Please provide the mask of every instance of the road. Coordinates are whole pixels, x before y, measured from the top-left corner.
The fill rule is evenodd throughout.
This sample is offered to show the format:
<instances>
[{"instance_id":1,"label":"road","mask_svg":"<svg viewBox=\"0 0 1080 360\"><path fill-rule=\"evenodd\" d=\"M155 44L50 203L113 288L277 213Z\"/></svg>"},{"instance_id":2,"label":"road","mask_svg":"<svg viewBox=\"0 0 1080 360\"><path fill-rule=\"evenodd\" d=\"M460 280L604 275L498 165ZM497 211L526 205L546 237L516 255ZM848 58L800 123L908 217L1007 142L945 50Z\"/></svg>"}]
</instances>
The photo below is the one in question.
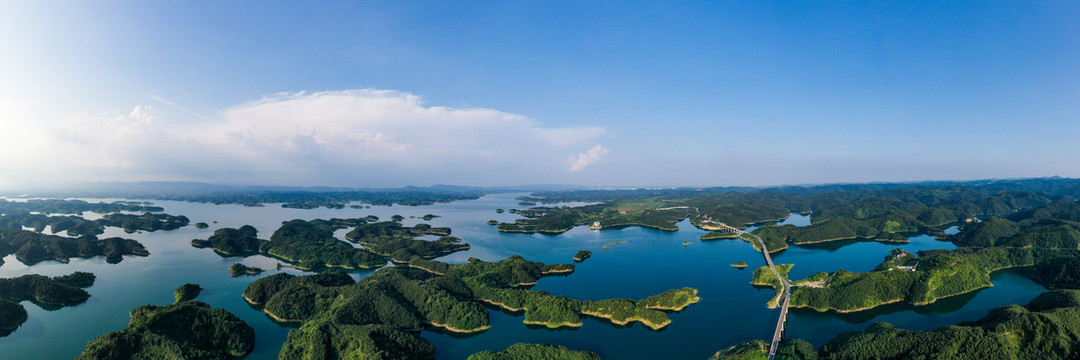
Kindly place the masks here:
<instances>
[{"instance_id":1,"label":"road","mask_svg":"<svg viewBox=\"0 0 1080 360\"><path fill-rule=\"evenodd\" d=\"M770 360L774 359L777 346L782 339L790 299L790 292L791 286L787 279L779 274L772 261L771 256L763 240L759 237L755 235L721 223L716 223L730 230L732 230L742 235L750 236L760 244L762 252L765 258L767 265L777 278L781 281L783 287L780 297L781 311L774 334L770 344L768 359Z\"/></svg>"}]
</instances>

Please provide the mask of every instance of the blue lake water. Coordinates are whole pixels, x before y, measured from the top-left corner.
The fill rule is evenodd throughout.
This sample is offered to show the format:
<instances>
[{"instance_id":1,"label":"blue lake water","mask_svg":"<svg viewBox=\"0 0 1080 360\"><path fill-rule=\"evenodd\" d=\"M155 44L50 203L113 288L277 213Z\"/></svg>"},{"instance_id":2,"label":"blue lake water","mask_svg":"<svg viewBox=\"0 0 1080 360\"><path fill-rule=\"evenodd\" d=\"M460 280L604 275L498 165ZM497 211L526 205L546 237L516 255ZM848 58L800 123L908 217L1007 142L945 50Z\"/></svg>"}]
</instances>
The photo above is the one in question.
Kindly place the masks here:
<instances>
[{"instance_id":1,"label":"blue lake water","mask_svg":"<svg viewBox=\"0 0 1080 360\"><path fill-rule=\"evenodd\" d=\"M573 275L542 278L534 289L580 299L641 298L685 285L699 289L702 301L670 316L674 322L662 331L652 331L638 324L622 327L588 317L581 328L552 330L524 325L522 316L491 309L492 329L468 337L424 330L421 335L435 344L438 359L462 359L480 350L498 350L518 342L550 343L594 351L610 359L639 358L675 358L704 359L736 342L770 338L779 311L764 307L773 290L750 287L753 269L765 264L762 256L741 240L699 241L702 232L684 221L676 233L635 227L594 231L579 227L558 236L498 233L486 220L511 221L519 217L511 213L495 214L495 208L517 208L517 194L497 194L474 200L418 207L374 206L369 209L286 209L273 205L257 207L154 201L172 215L186 215L194 222L210 222L208 230L186 227L175 231L129 234L111 227L104 236L120 236L140 240L152 254L148 257L126 257L120 264L106 264L103 258L73 259L69 265L48 261L27 267L9 256L0 268L0 278L32 273L58 275L87 270L98 275L97 282L87 289L93 296L84 304L49 312L25 301L30 320L12 334L0 339L0 353L4 359L69 359L78 355L88 341L107 332L121 330L127 323L129 310L144 304L171 304L173 289L190 281L206 288L198 299L231 311L256 329L257 345L250 359L275 359L290 328L278 325L242 301L242 288L259 277L271 275L278 260L260 256L224 258L209 250L191 248L190 239L208 237L216 228L254 225L265 239L285 220L375 215L384 220L397 213L406 217L405 225L425 222L417 218L429 213L442 216L425 223L448 227L473 246L470 250L445 256L442 261L461 263L472 257L494 262L515 255L542 262L570 262L576 250L591 250L594 256L579 264ZM1007 271L993 274L994 287L940 301L924 307L893 305L854 314L817 313L812 311L792 311L787 336L806 339L818 345L844 331L861 329L876 321L886 321L908 329L927 329L983 317L989 309L1014 303L1025 303L1046 289L1023 276ZM842 246L792 247L776 255L776 263L794 263L791 278L801 278L820 271L868 271L881 262L890 249L899 247L909 251L954 247L951 243L938 241L928 236L912 236L910 244L888 245L874 242L850 242ZM271 270L258 276L229 277L227 268L237 261ZM782 223L809 226L809 216L794 214ZM742 260L750 265L742 271L729 265ZM604 250L601 246L612 241L627 241ZM373 271L352 271L357 280ZM298 275L299 270L283 269Z\"/></svg>"}]
</instances>

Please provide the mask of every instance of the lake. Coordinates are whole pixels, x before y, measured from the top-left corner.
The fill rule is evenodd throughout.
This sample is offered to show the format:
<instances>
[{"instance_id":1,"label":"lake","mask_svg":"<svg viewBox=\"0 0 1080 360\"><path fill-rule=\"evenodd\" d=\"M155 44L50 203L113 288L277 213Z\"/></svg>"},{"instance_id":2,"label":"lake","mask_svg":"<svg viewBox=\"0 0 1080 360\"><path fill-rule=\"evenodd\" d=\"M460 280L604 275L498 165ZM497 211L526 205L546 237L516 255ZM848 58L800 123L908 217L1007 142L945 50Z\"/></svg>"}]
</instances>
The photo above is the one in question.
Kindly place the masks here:
<instances>
[{"instance_id":1,"label":"lake","mask_svg":"<svg viewBox=\"0 0 1080 360\"><path fill-rule=\"evenodd\" d=\"M0 278L33 273L54 276L79 271L95 272L98 281L86 290L93 295L87 303L50 312L24 301L29 318L16 332L0 339L0 352L5 358L70 359L80 354L86 343L97 336L126 327L129 311L144 304L172 304L174 289L185 283L196 283L205 288L198 300L229 310L256 329L256 349L248 359L275 359L290 328L277 324L241 299L243 288L259 277L284 271L296 274L305 273L294 269L273 270L278 260L261 256L224 258L210 250L192 248L189 240L209 237L216 229L250 224L258 229L260 238L268 238L282 221L294 219L351 218L374 215L385 221L395 214L405 216L404 225L423 223L452 228L453 234L471 244L470 250L445 256L439 260L459 264L472 257L495 262L514 255L548 263L569 262L577 250L592 250L593 256L580 264L572 275L543 278L532 288L583 300L611 298L642 298L685 285L699 289L700 302L670 316L674 322L662 331L652 331L639 324L622 327L588 317L581 328L552 330L525 325L521 315L490 309L492 329L468 336L429 331L420 334L435 345L438 359L462 359L481 350L499 350L518 342L547 343L594 351L609 359L642 358L706 359L717 351L742 341L771 338L779 311L764 307L774 291L749 286L753 269L764 265L764 258L743 240L699 241L702 232L684 221L675 233L637 227L593 231L581 226L561 235L517 234L500 233L485 221L511 222L519 216L508 213L496 214L494 209L522 208L514 198L525 194L495 194L474 200L424 206L373 206L369 209L286 209L272 203L263 208L154 200L165 212L210 224L208 230L188 226L177 230L129 234L112 227L101 237L118 236L139 240L152 254L148 257L127 257L119 264L106 264L104 258L74 259L68 264L45 262L28 267L8 255L0 269ZM928 329L982 317L989 309L1015 303L1024 304L1046 288L1011 271L992 274L993 287L939 301L927 306L892 305L853 314L820 313L799 308L791 312L787 337L802 338L819 345L841 332L864 328L873 322L886 321L907 329ZM869 271L879 264L891 249L899 247L909 251L955 248L952 244L924 236L912 236L909 244L896 245L853 241L831 246L792 246L773 257L777 263L795 263L790 276L795 280L823 270ZM236 261L270 270L258 276L228 277L228 267ZM807 226L810 217L794 214L782 223ZM741 271L729 265L742 260L750 265ZM357 280L374 271L350 271ZM417 218L426 214L441 215L429 222ZM627 241L604 250L601 246L613 241ZM342 239L346 230L335 233Z\"/></svg>"}]
</instances>

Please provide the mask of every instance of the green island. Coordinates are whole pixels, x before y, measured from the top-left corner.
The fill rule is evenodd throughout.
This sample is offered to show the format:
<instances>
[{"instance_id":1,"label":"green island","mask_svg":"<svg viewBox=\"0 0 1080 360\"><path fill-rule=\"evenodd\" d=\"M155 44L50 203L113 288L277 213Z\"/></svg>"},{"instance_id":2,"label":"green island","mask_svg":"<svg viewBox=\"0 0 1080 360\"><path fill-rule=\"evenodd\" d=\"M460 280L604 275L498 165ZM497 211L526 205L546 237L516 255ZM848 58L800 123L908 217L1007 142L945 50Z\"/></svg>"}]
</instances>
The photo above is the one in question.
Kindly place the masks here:
<instances>
[{"instance_id":1,"label":"green island","mask_svg":"<svg viewBox=\"0 0 1080 360\"><path fill-rule=\"evenodd\" d=\"M497 225L499 224L497 220L490 220L485 223L488 225Z\"/></svg>"},{"instance_id":2,"label":"green island","mask_svg":"<svg viewBox=\"0 0 1080 360\"><path fill-rule=\"evenodd\" d=\"M25 226L33 229L37 232L43 232L48 226L53 234L64 232L70 236L96 236L104 233L106 227L116 227L124 229L128 233L141 231L173 230L188 225L189 220L183 216L175 216L167 214L155 214L147 212L142 215L136 215L117 213L110 213L97 220L87 220L79 216L51 216L40 213L15 212L0 214L0 228L21 229Z\"/></svg>"},{"instance_id":3,"label":"green island","mask_svg":"<svg viewBox=\"0 0 1080 360\"><path fill-rule=\"evenodd\" d=\"M29 301L46 308L57 308L76 305L85 302L91 295L81 288L92 286L96 278L94 274L85 272L75 272L69 275L52 277L34 274L30 274L12 278L0 278L0 336L6 336L12 333L27 320L27 311L20 302Z\"/></svg>"},{"instance_id":4,"label":"green island","mask_svg":"<svg viewBox=\"0 0 1080 360\"><path fill-rule=\"evenodd\" d=\"M603 249L611 249L609 248L613 245L626 243L626 241L612 241L602 246Z\"/></svg>"},{"instance_id":5,"label":"green island","mask_svg":"<svg viewBox=\"0 0 1080 360\"><path fill-rule=\"evenodd\" d=\"M108 263L119 263L124 255L146 256L150 255L142 244L134 240L113 237L99 240L92 236L85 236L77 238L70 238L53 235L49 235L27 230L0 228L0 257L14 253L17 260L25 264L29 265L48 260L54 260L64 263L68 263L71 257L88 258L98 256L105 256Z\"/></svg>"},{"instance_id":6,"label":"green island","mask_svg":"<svg viewBox=\"0 0 1080 360\"><path fill-rule=\"evenodd\" d=\"M339 270L331 269L315 275L299 276L282 273L255 280L244 291L244 299L278 321L302 324L291 332L280 354L280 358L335 357L363 357L382 352L393 358L429 358L434 350L429 342L415 334L415 330L433 326L449 332L469 333L487 330L491 326L485 304L512 312L524 312L524 323L555 328L582 326L581 315L595 316L620 324L638 321L653 329L663 328L671 322L665 311L679 311L698 300L696 290L687 288L673 290L641 300L617 299L582 301L525 288L547 275L573 272L574 264L546 264L528 261L518 256L494 263L471 259L465 264L448 264L415 256L407 265L384 268L357 282Z\"/></svg>"},{"instance_id":7,"label":"green island","mask_svg":"<svg viewBox=\"0 0 1080 360\"><path fill-rule=\"evenodd\" d=\"M406 263L414 256L430 259L459 251L469 250L470 245L456 237L450 236L451 229L443 227L432 227L427 224L418 224L412 227L405 227L397 222L379 222L359 225L345 235L347 240L363 245L365 249L377 254L389 257L391 261L399 263ZM435 241L416 240L417 236L432 235L441 237Z\"/></svg>"},{"instance_id":8,"label":"green island","mask_svg":"<svg viewBox=\"0 0 1080 360\"><path fill-rule=\"evenodd\" d=\"M137 215L116 213L107 214L100 219L95 221L105 226L122 228L126 233L131 233L138 231L173 230L189 225L189 220L185 215L175 216L167 214L161 214L145 213L142 215Z\"/></svg>"},{"instance_id":9,"label":"green island","mask_svg":"<svg viewBox=\"0 0 1080 360\"><path fill-rule=\"evenodd\" d=\"M405 219L403 216L399 215L395 215L391 216L391 221L396 222L401 222Z\"/></svg>"},{"instance_id":10,"label":"green island","mask_svg":"<svg viewBox=\"0 0 1080 360\"><path fill-rule=\"evenodd\" d=\"M563 346L542 344L520 343L516 343L503 350L497 351L484 351L470 355L467 360L508 360L531 359L585 360L600 360L600 356L590 351L576 350L569 349Z\"/></svg>"},{"instance_id":11,"label":"green island","mask_svg":"<svg viewBox=\"0 0 1080 360\"><path fill-rule=\"evenodd\" d=\"M777 358L804 359L845 359L864 358L868 353L879 359L902 359L956 358L975 359L1071 359L1080 355L1080 334L1075 329L1080 328L1080 290L1055 290L1043 293L1024 306L1012 305L991 310L988 315L978 320L926 331L908 331L880 321L863 330L842 333L816 350L809 342L798 339L784 340L777 349ZM739 344L718 352L712 359L766 359L768 342L757 340Z\"/></svg>"},{"instance_id":12,"label":"green island","mask_svg":"<svg viewBox=\"0 0 1080 360\"><path fill-rule=\"evenodd\" d=\"M505 212L505 210L500 208L501 209L496 209L495 211L496 213L500 213L500 214Z\"/></svg>"},{"instance_id":13,"label":"green island","mask_svg":"<svg viewBox=\"0 0 1080 360\"><path fill-rule=\"evenodd\" d=\"M581 262L590 257L591 257L592 253L591 251L587 250L580 250L574 255L573 260L576 262Z\"/></svg>"},{"instance_id":14,"label":"green island","mask_svg":"<svg viewBox=\"0 0 1080 360\"><path fill-rule=\"evenodd\" d=\"M134 212L162 212L163 208L155 206L148 202L120 201L109 203L100 202L92 203L81 200L39 199L32 199L24 201L11 201L4 199L0 199L0 213L6 214L17 213L27 213L34 212L44 214L64 214L81 215L85 212L91 212L103 214L125 211Z\"/></svg>"},{"instance_id":15,"label":"green island","mask_svg":"<svg viewBox=\"0 0 1080 360\"><path fill-rule=\"evenodd\" d=\"M194 223L194 227L200 229L205 229L209 227L209 226L207 223L203 222L199 222L195 224Z\"/></svg>"},{"instance_id":16,"label":"green island","mask_svg":"<svg viewBox=\"0 0 1080 360\"><path fill-rule=\"evenodd\" d=\"M748 265L745 261L740 261L738 262L730 265L733 267L740 269L740 270L745 268L749 266Z\"/></svg>"},{"instance_id":17,"label":"green island","mask_svg":"<svg viewBox=\"0 0 1080 360\"><path fill-rule=\"evenodd\" d=\"M768 301L767 306L770 308L776 308L783 289L783 285L781 281L771 269L767 266L763 266L753 270L754 277L750 283L755 286L762 287L771 287L775 289L775 295ZM789 272L794 265L792 264L775 264L776 272L786 279Z\"/></svg>"},{"instance_id":18,"label":"green island","mask_svg":"<svg viewBox=\"0 0 1080 360\"><path fill-rule=\"evenodd\" d=\"M189 300L165 306L145 305L131 311L129 324L125 329L100 336L89 342L78 359L82 360L147 359L214 359L226 360L246 357L256 345L254 329L231 313L223 309L214 309L201 301Z\"/></svg>"},{"instance_id":19,"label":"green island","mask_svg":"<svg viewBox=\"0 0 1080 360\"><path fill-rule=\"evenodd\" d=\"M432 220L432 219L441 217L442 216L431 214L426 214L420 218L426 221L428 221Z\"/></svg>"},{"instance_id":20,"label":"green island","mask_svg":"<svg viewBox=\"0 0 1080 360\"><path fill-rule=\"evenodd\" d=\"M174 293L175 302L178 303L190 300L196 299L203 289L202 287L196 284L187 283L177 288Z\"/></svg>"},{"instance_id":21,"label":"green island","mask_svg":"<svg viewBox=\"0 0 1080 360\"><path fill-rule=\"evenodd\" d=\"M408 228L395 221L370 223L373 217L349 219L311 220L294 220L283 222L280 228L267 240L259 239L255 228L247 224L238 229L228 228L219 229L206 240L196 239L191 241L192 246L199 248L210 247L223 256L245 256L255 254L264 254L288 261L295 267L308 270L326 267L338 267L350 269L366 268L371 269L384 266L388 260L400 263L406 263L415 256L429 259L455 252L469 249L470 245L451 235L449 228L419 224ZM345 236L347 240L365 246L360 249L334 237L334 231L354 226ZM442 236L434 241L419 240L415 238L427 235Z\"/></svg>"},{"instance_id":22,"label":"green island","mask_svg":"<svg viewBox=\"0 0 1080 360\"><path fill-rule=\"evenodd\" d=\"M265 271L265 270L258 267L248 266L241 263L233 263L229 269L231 277L235 277L243 275L257 275Z\"/></svg>"},{"instance_id":23,"label":"green island","mask_svg":"<svg viewBox=\"0 0 1080 360\"><path fill-rule=\"evenodd\" d=\"M334 231L356 225L366 223L367 219L335 219L328 220L316 219L311 221L295 220L283 222L280 228L276 230L269 240L258 239L256 228L246 225L239 229L225 228L219 229L207 240L196 239L191 242L194 247L211 247L218 253L224 256L245 256L258 253L275 257L287 261L297 268L308 270L326 267L339 267L351 269L364 268L376 268L385 265L387 258L364 249L358 249L334 237Z\"/></svg>"}]
</instances>

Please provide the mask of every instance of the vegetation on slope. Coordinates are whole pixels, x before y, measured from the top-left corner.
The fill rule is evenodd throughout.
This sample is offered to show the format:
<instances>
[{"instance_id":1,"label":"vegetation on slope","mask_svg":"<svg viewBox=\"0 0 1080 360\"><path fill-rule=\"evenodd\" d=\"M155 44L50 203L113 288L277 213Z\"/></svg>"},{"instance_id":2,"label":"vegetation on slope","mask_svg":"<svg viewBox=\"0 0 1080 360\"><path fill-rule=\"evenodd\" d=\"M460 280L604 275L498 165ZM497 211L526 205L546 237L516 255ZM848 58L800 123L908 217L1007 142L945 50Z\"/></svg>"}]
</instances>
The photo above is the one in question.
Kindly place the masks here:
<instances>
[{"instance_id":1,"label":"vegetation on slope","mask_svg":"<svg viewBox=\"0 0 1080 360\"><path fill-rule=\"evenodd\" d=\"M242 275L256 275L266 270L257 267L249 266L245 265L241 263L235 263L230 266L230 276L234 277Z\"/></svg>"},{"instance_id":2,"label":"vegetation on slope","mask_svg":"<svg viewBox=\"0 0 1080 360\"><path fill-rule=\"evenodd\" d=\"M141 231L173 230L188 225L189 221L185 216L176 216L165 214L155 214L147 212L142 215L136 215L117 213L107 214L98 220L87 220L78 216L51 216L39 213L15 212L0 216L0 228L19 229L25 226L33 229L37 232L43 232L47 226L53 234L64 232L70 236L96 236L104 233L106 227L117 227L122 228L129 233Z\"/></svg>"},{"instance_id":3,"label":"vegetation on slope","mask_svg":"<svg viewBox=\"0 0 1080 360\"><path fill-rule=\"evenodd\" d=\"M954 250L936 250L920 252L921 256L917 260L913 254L901 251L894 251L887 256L884 262L873 271L862 273L855 273L839 270L827 275L827 281L820 282L820 286L796 286L792 292L791 307L808 307L820 311L833 310L844 312L863 310L889 303L904 302L916 305L928 304L942 298L960 294L991 286L989 276L991 272L1006 268L1032 265L1035 261L1034 253L1028 249L985 248L981 249L962 248ZM910 270L918 263L915 271Z\"/></svg>"},{"instance_id":4,"label":"vegetation on slope","mask_svg":"<svg viewBox=\"0 0 1080 360\"><path fill-rule=\"evenodd\" d=\"M883 322L876 323L863 330L842 333L816 351L809 343L796 339L782 342L777 352L777 358L806 359L848 359L865 358L871 353L875 359L919 359L942 358L979 359L1074 359L1080 355L1080 290L1056 290L1042 293L1025 306L1013 305L994 309L981 319L927 331L908 331ZM717 353L712 359L763 359L769 343L757 340L736 345Z\"/></svg>"},{"instance_id":5,"label":"vegetation on slope","mask_svg":"<svg viewBox=\"0 0 1080 360\"><path fill-rule=\"evenodd\" d=\"M306 220L294 220L283 222L280 228L267 240L258 239L256 228L246 225L238 229L224 228L218 230L207 240L192 239L192 247L211 247L222 255L248 255L260 253L283 259L302 269L313 269L325 267L358 268L377 268L383 266L390 260L401 263L407 263L415 256L430 259L457 251L466 250L469 246L456 237L449 236L450 229L421 224L411 227L405 227L396 222L386 222L368 223L378 218L368 217L354 219ZM356 227L346 234L346 239L365 246L361 249L335 238L334 231L349 227ZM434 241L419 240L415 238L424 235L438 235L442 237Z\"/></svg>"},{"instance_id":6,"label":"vegetation on slope","mask_svg":"<svg viewBox=\"0 0 1080 360\"><path fill-rule=\"evenodd\" d=\"M125 329L100 336L90 342L78 358L82 360L105 359L231 359L244 357L251 352L255 344L254 329L238 318L224 309L213 309L207 304L197 301L185 301L165 306L145 305L131 311L129 324Z\"/></svg>"},{"instance_id":7,"label":"vegetation on slope","mask_svg":"<svg viewBox=\"0 0 1080 360\"><path fill-rule=\"evenodd\" d=\"M516 343L505 349L497 352L489 351L483 351L469 356L467 360L543 360L547 359L570 360L599 360L600 356L592 352L579 350L573 350L562 346L542 344L520 343Z\"/></svg>"},{"instance_id":8,"label":"vegetation on slope","mask_svg":"<svg viewBox=\"0 0 1080 360\"><path fill-rule=\"evenodd\" d=\"M109 203L100 202L96 203L91 203L81 200L39 199L33 199L25 201L11 201L4 199L0 199L0 213L6 214L34 212L44 214L67 214L80 215L86 211L104 214L124 211L135 212L160 212L164 210L162 207L152 206L147 202L120 201Z\"/></svg>"},{"instance_id":9,"label":"vegetation on slope","mask_svg":"<svg viewBox=\"0 0 1080 360\"><path fill-rule=\"evenodd\" d=\"M776 274L778 273L787 280L787 276L794 264L775 264L776 273L767 266L760 267L754 270L753 274L754 276L750 283L753 285L763 287L771 287L775 289L775 295L768 301L767 305L770 309L777 307L780 296L783 290L783 284Z\"/></svg>"},{"instance_id":10,"label":"vegetation on slope","mask_svg":"<svg viewBox=\"0 0 1080 360\"><path fill-rule=\"evenodd\" d=\"M174 293L175 302L178 303L190 300L196 299L203 289L202 287L196 284L187 283L177 288Z\"/></svg>"},{"instance_id":11,"label":"vegetation on slope","mask_svg":"<svg viewBox=\"0 0 1080 360\"><path fill-rule=\"evenodd\" d=\"M90 287L96 278L92 273L82 272L76 272L72 274L50 278L42 275L30 274L12 278L0 278L0 336L7 336L27 320L27 313L25 309L19 302L28 300L40 305L55 307L73 306L85 302L91 295L81 288Z\"/></svg>"},{"instance_id":12,"label":"vegetation on slope","mask_svg":"<svg viewBox=\"0 0 1080 360\"><path fill-rule=\"evenodd\" d=\"M391 221L360 225L345 235L346 239L362 245L367 249L377 254L389 257L394 262L405 263L415 256L427 259L431 259L451 253L470 249L470 244L462 243L460 238L450 236L451 229L443 227L432 227L426 224L418 224L412 227L405 227L399 223ZM434 241L417 240L416 237L424 235L434 235L442 237Z\"/></svg>"},{"instance_id":13,"label":"vegetation on slope","mask_svg":"<svg viewBox=\"0 0 1080 360\"><path fill-rule=\"evenodd\" d=\"M92 237L68 238L25 230L0 229L0 257L14 253L19 261L28 265L47 260L54 260L67 263L71 257L79 257L86 258L104 255L109 263L116 263L121 261L123 255L148 256L149 252L138 242L134 240L118 238L114 237L100 240Z\"/></svg>"},{"instance_id":14,"label":"vegetation on slope","mask_svg":"<svg viewBox=\"0 0 1080 360\"><path fill-rule=\"evenodd\" d=\"M580 316L586 314L610 319L614 322L640 321L653 328L665 327L670 321L663 309L677 311L697 300L696 291L688 288L671 291L638 301L623 299L581 301L524 288L546 275L573 272L573 264L545 264L527 261L518 256L494 263L472 259L466 264L447 264L414 256L409 265L381 269L374 274L354 283L349 275L333 270L310 276L294 276L282 273L256 280L244 290L244 298L278 320L303 323L300 328L292 332L280 355L287 358L304 356L361 357L383 352L405 358L430 356L433 350L428 342L417 336L413 331L430 326L453 332L477 332L490 328L488 312L482 303L512 311L524 311L526 323L553 327L581 325Z\"/></svg>"}]
</instances>

